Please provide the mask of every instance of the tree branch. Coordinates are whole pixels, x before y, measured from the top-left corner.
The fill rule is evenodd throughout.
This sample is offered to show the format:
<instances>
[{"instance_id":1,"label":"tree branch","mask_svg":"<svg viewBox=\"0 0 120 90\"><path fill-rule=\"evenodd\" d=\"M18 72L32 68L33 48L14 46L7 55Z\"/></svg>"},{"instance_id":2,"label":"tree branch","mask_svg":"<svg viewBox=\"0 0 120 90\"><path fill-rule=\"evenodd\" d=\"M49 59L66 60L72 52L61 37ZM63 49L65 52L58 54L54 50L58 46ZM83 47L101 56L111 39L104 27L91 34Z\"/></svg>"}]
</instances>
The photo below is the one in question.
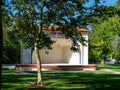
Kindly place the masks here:
<instances>
[{"instance_id":1,"label":"tree branch","mask_svg":"<svg viewBox=\"0 0 120 90\"><path fill-rule=\"evenodd\" d=\"M42 0L41 6L40 9L40 22L39 29L39 33L43 32L42 31L43 23L42 24L43 13L43 9L45 4L45 0Z\"/></svg>"}]
</instances>

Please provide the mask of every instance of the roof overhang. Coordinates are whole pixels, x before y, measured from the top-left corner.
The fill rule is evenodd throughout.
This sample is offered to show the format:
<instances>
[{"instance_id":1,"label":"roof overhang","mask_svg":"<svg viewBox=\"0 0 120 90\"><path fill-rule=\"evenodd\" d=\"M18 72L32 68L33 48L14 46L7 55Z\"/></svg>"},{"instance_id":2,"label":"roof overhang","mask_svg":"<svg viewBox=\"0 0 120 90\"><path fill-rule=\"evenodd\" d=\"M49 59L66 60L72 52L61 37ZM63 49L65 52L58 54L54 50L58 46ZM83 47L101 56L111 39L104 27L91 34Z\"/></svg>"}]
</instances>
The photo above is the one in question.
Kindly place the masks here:
<instances>
[{"instance_id":1,"label":"roof overhang","mask_svg":"<svg viewBox=\"0 0 120 90\"><path fill-rule=\"evenodd\" d=\"M60 26L50 26L48 27L43 27L42 31L43 30L48 31L58 31L62 28L64 27ZM91 32L89 30L81 28L77 28L75 29L79 32L83 32L86 33Z\"/></svg>"}]
</instances>

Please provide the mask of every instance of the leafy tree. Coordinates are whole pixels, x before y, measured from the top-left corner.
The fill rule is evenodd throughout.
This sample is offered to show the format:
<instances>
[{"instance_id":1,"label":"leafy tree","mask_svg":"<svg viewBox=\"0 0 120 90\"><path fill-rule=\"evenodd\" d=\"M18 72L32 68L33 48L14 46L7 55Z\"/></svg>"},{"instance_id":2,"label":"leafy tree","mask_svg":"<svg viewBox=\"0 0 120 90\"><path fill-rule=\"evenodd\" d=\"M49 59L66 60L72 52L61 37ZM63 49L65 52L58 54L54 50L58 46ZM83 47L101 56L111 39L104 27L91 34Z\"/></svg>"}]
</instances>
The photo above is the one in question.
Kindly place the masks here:
<instances>
[{"instance_id":1,"label":"leafy tree","mask_svg":"<svg viewBox=\"0 0 120 90\"><path fill-rule=\"evenodd\" d=\"M104 47L106 46L105 51L107 50L109 51L110 50L111 53L112 49L110 49L112 46L112 45L108 43L111 43L111 39L112 41L114 37L115 36L112 37L110 37L110 35L112 36L114 32L114 34L115 35L116 35L115 33L118 33L119 31L118 27L119 27L118 23L119 23L118 19L117 21L115 21L118 17L119 19L120 14L119 11L120 13L120 8L118 6L120 5L110 6L102 5L97 7L96 7L92 10L91 11L88 15L89 19L88 18L88 22L90 22L90 25L92 29L92 32L90 34L90 54L89 52L90 56L89 54L90 61L91 60L95 59L95 62L97 59L97 62L100 58L100 57L104 57L104 58L108 57L110 57L108 56L110 55L105 52L102 54L103 51L102 46L103 48L101 41L105 43L103 44L108 44L110 45L108 46L104 45ZM98 50L97 49L97 48L102 48ZM106 39L107 39L107 43L106 43ZM104 56L101 56L99 55L103 55ZM107 55L104 55L105 53ZM113 27L111 26L114 25ZM101 58L102 60L103 58ZM114 18L111 18L112 17ZM100 53L101 51L101 54Z\"/></svg>"},{"instance_id":2,"label":"leafy tree","mask_svg":"<svg viewBox=\"0 0 120 90\"><path fill-rule=\"evenodd\" d=\"M11 31L11 28L7 27L7 29L3 28L4 29L3 34L4 34L3 39L3 63L6 64L11 64L18 63L20 59L20 41L17 37L15 33L14 35L15 32L13 28ZM3 27L5 27L4 25Z\"/></svg>"},{"instance_id":3,"label":"leafy tree","mask_svg":"<svg viewBox=\"0 0 120 90\"><path fill-rule=\"evenodd\" d=\"M96 24L93 26L93 30L94 29L90 35L90 44L91 46L90 51L94 52L95 53L90 53L90 58L97 56L99 57L95 59L98 59L105 60L105 58L112 56L112 55L114 51L113 47L115 47L114 43L113 45L112 43L116 37L116 35L120 34L119 33L120 25L118 16L114 16L114 17L109 18L100 24ZM118 49L117 46L119 46L119 45L118 43L116 46L116 49ZM116 40L115 43L117 43ZM117 42L119 43L119 41Z\"/></svg>"},{"instance_id":4,"label":"leafy tree","mask_svg":"<svg viewBox=\"0 0 120 90\"><path fill-rule=\"evenodd\" d=\"M120 8L120 0L117 0L115 4L116 7Z\"/></svg>"},{"instance_id":5,"label":"leafy tree","mask_svg":"<svg viewBox=\"0 0 120 90\"><path fill-rule=\"evenodd\" d=\"M115 57L117 61L120 61L120 36L116 35L113 41L112 40L113 51L114 49L113 55L114 59Z\"/></svg>"},{"instance_id":6,"label":"leafy tree","mask_svg":"<svg viewBox=\"0 0 120 90\"><path fill-rule=\"evenodd\" d=\"M9 2L5 1L4 7L3 8L4 10L2 14L4 16L2 17L3 23L3 30L4 28L3 32L4 36L3 34L3 62L1 62L5 64L9 64L12 63L10 64L18 63L20 59L20 40L18 36L19 33L17 33L18 31L14 29L15 24L14 23L14 18L11 17L7 10L9 10L7 6Z\"/></svg>"},{"instance_id":7,"label":"leafy tree","mask_svg":"<svg viewBox=\"0 0 120 90\"><path fill-rule=\"evenodd\" d=\"M44 48L51 49L52 47L50 46L54 43L48 35L44 33L43 28L47 28L50 26L58 26L57 30L62 32L65 36L67 38L71 38L73 42L72 45L71 49L74 51L76 51L78 49L74 46L78 45L78 42L83 43L81 44L85 45L85 40L82 36L81 33L77 32L76 28L78 27L81 28L85 28L88 24L87 18L88 19L87 15L89 11L89 8L86 8L84 4L87 3L88 0L12 0L11 4L7 6L10 7L6 9L8 9L8 15L13 18L15 19L13 23L14 25L14 29L20 33L22 34L19 36L23 42L25 47L29 47L33 46L35 52L38 70L38 79L37 84L39 85L43 85L42 79L41 62L39 51L40 50ZM95 0L95 4L98 3L99 0ZM93 6L95 6L94 4Z\"/></svg>"},{"instance_id":8,"label":"leafy tree","mask_svg":"<svg viewBox=\"0 0 120 90\"><path fill-rule=\"evenodd\" d=\"M90 25L93 24L94 25L96 23L100 23L105 21L103 20L109 19L107 18L112 17L116 15L120 16L120 12L119 14L120 10L119 5L117 5L118 3L117 4L113 6L107 5L97 5L97 7L94 7L90 9L89 14L85 17L87 17L87 23L88 21Z\"/></svg>"}]
</instances>

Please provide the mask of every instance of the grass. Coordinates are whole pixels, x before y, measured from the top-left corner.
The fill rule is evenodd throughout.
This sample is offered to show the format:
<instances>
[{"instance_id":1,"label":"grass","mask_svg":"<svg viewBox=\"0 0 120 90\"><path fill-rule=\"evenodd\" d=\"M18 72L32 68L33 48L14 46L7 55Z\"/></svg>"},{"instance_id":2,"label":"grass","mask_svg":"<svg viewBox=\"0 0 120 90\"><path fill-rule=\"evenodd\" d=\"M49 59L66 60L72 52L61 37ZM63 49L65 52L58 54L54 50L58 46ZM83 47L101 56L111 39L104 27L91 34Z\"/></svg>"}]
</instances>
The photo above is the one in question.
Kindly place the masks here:
<instances>
[{"instance_id":1,"label":"grass","mask_svg":"<svg viewBox=\"0 0 120 90\"><path fill-rule=\"evenodd\" d=\"M46 86L31 86L30 83L33 82L37 81L37 75L35 71L30 71L26 73L32 73L32 75L18 75L22 72L15 72L15 71L4 68L2 72L2 90L119 90L120 82L120 74L114 74L110 72L100 71L102 70L90 71L62 71L58 70L54 71L43 71L43 81L45 85ZM113 69L117 69L117 71L120 67L119 65L115 65L111 66L107 65L98 65L98 67L104 69L104 68Z\"/></svg>"},{"instance_id":2,"label":"grass","mask_svg":"<svg viewBox=\"0 0 120 90\"><path fill-rule=\"evenodd\" d=\"M103 69L120 69L120 64L98 64L98 66L97 64L98 68Z\"/></svg>"},{"instance_id":3,"label":"grass","mask_svg":"<svg viewBox=\"0 0 120 90\"><path fill-rule=\"evenodd\" d=\"M120 72L120 69L112 69L113 71Z\"/></svg>"},{"instance_id":4,"label":"grass","mask_svg":"<svg viewBox=\"0 0 120 90\"><path fill-rule=\"evenodd\" d=\"M97 65L98 67L98 69L110 69L111 71L120 72L120 64L101 64Z\"/></svg>"}]
</instances>

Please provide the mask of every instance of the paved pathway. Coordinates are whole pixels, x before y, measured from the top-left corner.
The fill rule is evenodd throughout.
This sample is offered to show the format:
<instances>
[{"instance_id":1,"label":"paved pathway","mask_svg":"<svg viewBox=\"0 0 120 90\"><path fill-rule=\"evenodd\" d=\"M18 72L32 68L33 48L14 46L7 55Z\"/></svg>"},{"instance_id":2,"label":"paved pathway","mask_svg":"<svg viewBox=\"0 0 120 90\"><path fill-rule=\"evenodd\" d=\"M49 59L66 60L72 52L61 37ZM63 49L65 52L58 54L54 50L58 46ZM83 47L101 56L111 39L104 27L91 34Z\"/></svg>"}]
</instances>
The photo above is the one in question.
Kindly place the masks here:
<instances>
[{"instance_id":1,"label":"paved pathway","mask_svg":"<svg viewBox=\"0 0 120 90\"><path fill-rule=\"evenodd\" d=\"M2 68L14 69L15 69L15 65L13 64L4 64L3 63Z\"/></svg>"}]
</instances>

